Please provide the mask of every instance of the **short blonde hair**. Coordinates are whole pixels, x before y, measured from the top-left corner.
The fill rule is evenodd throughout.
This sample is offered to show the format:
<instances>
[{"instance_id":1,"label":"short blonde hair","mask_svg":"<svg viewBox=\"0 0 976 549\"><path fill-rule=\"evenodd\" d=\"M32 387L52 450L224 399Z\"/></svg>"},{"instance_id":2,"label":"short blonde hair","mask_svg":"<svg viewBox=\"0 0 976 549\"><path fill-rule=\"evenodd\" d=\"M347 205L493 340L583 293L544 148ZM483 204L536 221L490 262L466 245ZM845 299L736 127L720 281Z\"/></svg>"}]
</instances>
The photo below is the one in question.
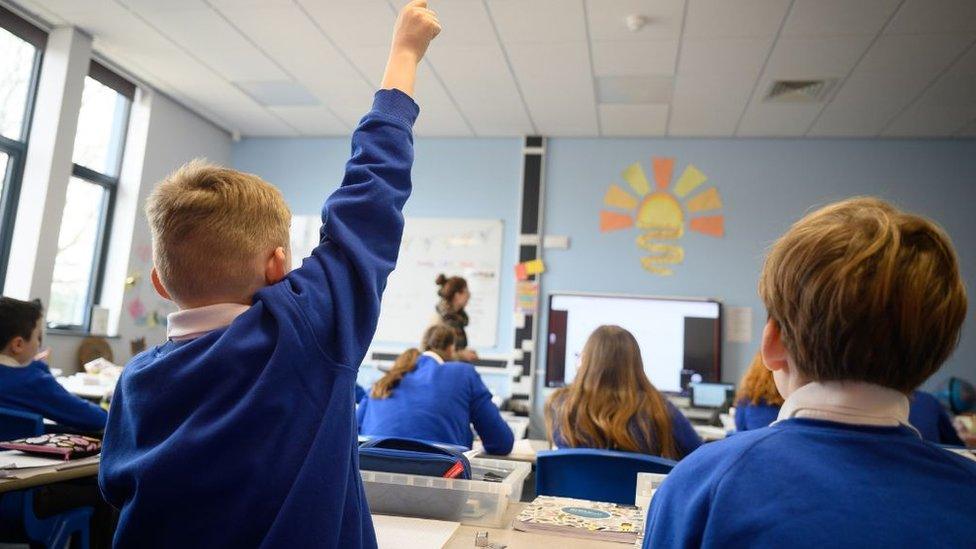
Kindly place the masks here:
<instances>
[{"instance_id":1,"label":"short blonde hair","mask_svg":"<svg viewBox=\"0 0 976 549\"><path fill-rule=\"evenodd\" d=\"M797 222L775 243L764 264L758 289L772 320L778 325L785 347L799 371L812 381L865 381L909 393L939 369L957 345L967 308L967 294L959 272L957 257L948 235L931 220L899 210L887 202L873 198L852 198L819 209Z\"/></svg>"},{"instance_id":2,"label":"short blonde hair","mask_svg":"<svg viewBox=\"0 0 976 549\"><path fill-rule=\"evenodd\" d=\"M190 302L203 299L237 299L250 297L256 289L254 285L255 275L251 268L259 254L270 251L280 246L288 250L291 215L279 190L256 176L221 167L197 159L186 164L171 174L156 187L147 201L146 212L152 235L154 263L164 287L176 302Z\"/></svg>"}]
</instances>

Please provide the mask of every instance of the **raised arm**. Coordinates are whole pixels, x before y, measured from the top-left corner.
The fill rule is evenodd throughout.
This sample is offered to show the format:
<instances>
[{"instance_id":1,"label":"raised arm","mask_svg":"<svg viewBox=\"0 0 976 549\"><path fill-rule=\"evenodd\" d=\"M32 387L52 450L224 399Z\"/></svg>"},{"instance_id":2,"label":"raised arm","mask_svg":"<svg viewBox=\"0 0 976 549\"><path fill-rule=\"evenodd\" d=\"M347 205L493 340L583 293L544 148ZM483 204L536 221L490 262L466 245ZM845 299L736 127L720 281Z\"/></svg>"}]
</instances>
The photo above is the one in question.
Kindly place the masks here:
<instances>
[{"instance_id":1,"label":"raised arm","mask_svg":"<svg viewBox=\"0 0 976 549\"><path fill-rule=\"evenodd\" d=\"M436 17L423 0L415 0L402 9L397 20L382 89L376 93L372 109L362 120L352 136L352 151L341 186L326 201L322 213L321 243L300 268L288 275L290 293L309 323L323 353L335 362L354 367L358 366L374 334L382 295L388 276L395 266L403 229L402 209L410 193L413 156L412 126L420 110L411 99L417 67L431 41L441 29Z\"/></svg>"}]
</instances>

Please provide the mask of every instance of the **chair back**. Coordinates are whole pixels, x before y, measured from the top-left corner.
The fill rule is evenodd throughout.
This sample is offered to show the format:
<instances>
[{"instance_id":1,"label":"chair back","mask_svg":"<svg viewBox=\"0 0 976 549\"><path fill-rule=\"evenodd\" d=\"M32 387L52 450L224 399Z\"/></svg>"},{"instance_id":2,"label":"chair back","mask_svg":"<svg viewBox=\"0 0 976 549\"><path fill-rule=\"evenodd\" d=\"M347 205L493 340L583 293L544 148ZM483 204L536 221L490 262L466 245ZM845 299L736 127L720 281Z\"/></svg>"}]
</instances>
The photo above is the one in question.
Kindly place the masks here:
<instances>
[{"instance_id":1,"label":"chair back","mask_svg":"<svg viewBox=\"0 0 976 549\"><path fill-rule=\"evenodd\" d=\"M675 461L655 456L599 449L572 448L539 452L537 456L536 487L538 495L549 495L634 505L635 499L637 472L667 474L676 465Z\"/></svg>"},{"instance_id":2,"label":"chair back","mask_svg":"<svg viewBox=\"0 0 976 549\"><path fill-rule=\"evenodd\" d=\"M0 441L6 441L36 436L44 434L44 426L42 416L33 413L0 407Z\"/></svg>"}]
</instances>

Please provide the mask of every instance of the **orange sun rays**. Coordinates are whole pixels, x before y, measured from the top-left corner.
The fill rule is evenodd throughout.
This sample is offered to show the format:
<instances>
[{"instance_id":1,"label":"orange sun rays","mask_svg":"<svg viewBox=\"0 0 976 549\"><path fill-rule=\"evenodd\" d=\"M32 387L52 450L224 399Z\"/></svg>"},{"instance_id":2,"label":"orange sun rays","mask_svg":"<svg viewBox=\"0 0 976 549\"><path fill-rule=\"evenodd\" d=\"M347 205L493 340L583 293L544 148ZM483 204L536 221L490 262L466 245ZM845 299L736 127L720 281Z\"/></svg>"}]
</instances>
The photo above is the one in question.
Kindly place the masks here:
<instances>
[{"instance_id":1,"label":"orange sun rays","mask_svg":"<svg viewBox=\"0 0 976 549\"><path fill-rule=\"evenodd\" d=\"M651 163L654 186L653 190L641 163L633 163L622 171L621 176L635 196L621 185L611 183L603 197L604 208L600 210L599 227L601 232L611 232L635 227L643 232L635 241L639 248L652 254L641 258L642 266L651 273L662 275L673 274L669 266L682 263L685 250L674 242L683 236L685 228L712 237L724 237L724 215L715 212L724 208L718 188L710 187L695 193L707 180L706 176L693 165L688 164L673 186L672 181L675 162L673 158L653 157Z\"/></svg>"}]
</instances>

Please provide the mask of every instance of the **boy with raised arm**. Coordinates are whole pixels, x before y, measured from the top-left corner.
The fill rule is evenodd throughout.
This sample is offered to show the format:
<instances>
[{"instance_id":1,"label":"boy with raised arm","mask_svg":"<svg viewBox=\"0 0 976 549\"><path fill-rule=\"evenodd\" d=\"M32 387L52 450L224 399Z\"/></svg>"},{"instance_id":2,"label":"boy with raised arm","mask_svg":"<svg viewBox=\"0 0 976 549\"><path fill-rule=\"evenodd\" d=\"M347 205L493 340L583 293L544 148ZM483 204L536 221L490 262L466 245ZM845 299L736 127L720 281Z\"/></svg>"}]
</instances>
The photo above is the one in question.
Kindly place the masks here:
<instances>
[{"instance_id":1,"label":"boy with raised arm","mask_svg":"<svg viewBox=\"0 0 976 549\"><path fill-rule=\"evenodd\" d=\"M99 481L107 500L122 511L115 541L119 547L375 547L376 542L358 468L354 391L357 370L374 333L386 280L395 265L403 227L402 208L411 190L412 126L419 112L411 97L417 65L441 27L424 0L413 0L399 13L382 88L352 136L352 152L341 187L327 199L322 212L321 243L298 269L288 273L290 214L278 190L255 176L198 162L183 166L159 185L146 204L154 251L153 284L161 295L176 302L181 310L169 316L168 341L137 356L126 367L114 397L105 439Z\"/></svg>"}]
</instances>

